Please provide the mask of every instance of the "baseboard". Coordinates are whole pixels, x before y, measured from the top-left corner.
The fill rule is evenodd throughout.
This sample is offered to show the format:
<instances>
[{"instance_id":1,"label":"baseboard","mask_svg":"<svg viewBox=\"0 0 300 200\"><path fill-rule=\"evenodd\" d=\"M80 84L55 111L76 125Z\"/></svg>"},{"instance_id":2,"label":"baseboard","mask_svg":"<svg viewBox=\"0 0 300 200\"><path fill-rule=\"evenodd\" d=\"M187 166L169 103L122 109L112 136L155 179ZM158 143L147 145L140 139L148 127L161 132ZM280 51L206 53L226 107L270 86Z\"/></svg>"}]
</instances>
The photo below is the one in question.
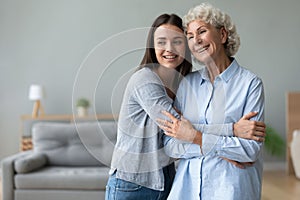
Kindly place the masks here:
<instances>
[{"instance_id":1,"label":"baseboard","mask_svg":"<svg viewBox=\"0 0 300 200\"><path fill-rule=\"evenodd\" d=\"M277 162L264 162L263 167L264 171L285 171L287 166L286 164L287 163L283 161L279 161Z\"/></svg>"}]
</instances>

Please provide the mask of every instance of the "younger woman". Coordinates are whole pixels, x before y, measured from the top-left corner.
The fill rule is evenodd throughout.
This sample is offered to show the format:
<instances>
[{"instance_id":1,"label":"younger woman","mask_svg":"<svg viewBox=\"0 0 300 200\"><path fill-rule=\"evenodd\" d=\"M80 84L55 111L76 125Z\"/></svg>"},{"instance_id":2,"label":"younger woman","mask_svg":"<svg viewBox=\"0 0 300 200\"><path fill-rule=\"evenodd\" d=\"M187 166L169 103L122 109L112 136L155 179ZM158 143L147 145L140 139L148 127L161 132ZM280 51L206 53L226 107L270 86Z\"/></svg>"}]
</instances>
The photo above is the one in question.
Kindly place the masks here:
<instances>
[{"instance_id":1,"label":"younger woman","mask_svg":"<svg viewBox=\"0 0 300 200\"><path fill-rule=\"evenodd\" d=\"M106 200L126 200L130 199L143 200L162 200L167 198L175 175L175 170L174 165L164 151L162 138L163 134L156 123L155 119L161 116L161 110L167 110L178 116L172 106L178 85L182 77L191 71L192 67L190 62L191 58L183 31L182 22L181 18L176 15L162 14L153 23L148 35L146 51L144 57L138 70L133 74L128 83L125 91L121 108L119 115L118 128L118 136L112 160L110 177L108 181L106 193Z\"/></svg>"}]
</instances>

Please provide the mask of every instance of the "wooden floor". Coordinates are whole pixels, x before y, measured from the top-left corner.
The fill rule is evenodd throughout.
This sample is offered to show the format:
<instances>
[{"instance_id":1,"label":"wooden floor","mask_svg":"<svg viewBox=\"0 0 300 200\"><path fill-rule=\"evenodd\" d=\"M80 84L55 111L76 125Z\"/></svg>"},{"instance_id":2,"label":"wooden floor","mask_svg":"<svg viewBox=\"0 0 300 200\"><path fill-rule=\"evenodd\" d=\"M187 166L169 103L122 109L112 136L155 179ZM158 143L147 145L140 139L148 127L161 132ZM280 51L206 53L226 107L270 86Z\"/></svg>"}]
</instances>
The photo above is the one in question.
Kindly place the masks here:
<instances>
[{"instance_id":1,"label":"wooden floor","mask_svg":"<svg viewBox=\"0 0 300 200\"><path fill-rule=\"evenodd\" d=\"M263 182L262 195L262 200L299 200L300 198L300 180L299 180L292 176L287 176L285 171L266 171L268 172L264 172ZM0 181L0 200L2 200L2 189L1 178Z\"/></svg>"},{"instance_id":2,"label":"wooden floor","mask_svg":"<svg viewBox=\"0 0 300 200\"><path fill-rule=\"evenodd\" d=\"M262 200L299 200L300 198L300 180L295 178L294 176L287 176L285 171L266 171L265 173L264 171L263 181L262 196Z\"/></svg>"}]
</instances>

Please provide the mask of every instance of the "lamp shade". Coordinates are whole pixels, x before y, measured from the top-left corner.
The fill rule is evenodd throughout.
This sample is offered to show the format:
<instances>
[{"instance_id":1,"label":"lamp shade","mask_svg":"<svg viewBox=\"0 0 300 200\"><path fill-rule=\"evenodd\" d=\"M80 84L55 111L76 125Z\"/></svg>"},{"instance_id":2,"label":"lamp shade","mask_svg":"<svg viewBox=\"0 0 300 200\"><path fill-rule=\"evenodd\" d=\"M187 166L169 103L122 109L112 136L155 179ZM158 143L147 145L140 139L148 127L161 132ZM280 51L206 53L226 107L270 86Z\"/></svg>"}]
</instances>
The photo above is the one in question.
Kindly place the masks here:
<instances>
[{"instance_id":1,"label":"lamp shade","mask_svg":"<svg viewBox=\"0 0 300 200\"><path fill-rule=\"evenodd\" d=\"M43 99L44 95L44 91L42 86L40 85L31 85L29 91L29 99L32 100L39 100Z\"/></svg>"}]
</instances>

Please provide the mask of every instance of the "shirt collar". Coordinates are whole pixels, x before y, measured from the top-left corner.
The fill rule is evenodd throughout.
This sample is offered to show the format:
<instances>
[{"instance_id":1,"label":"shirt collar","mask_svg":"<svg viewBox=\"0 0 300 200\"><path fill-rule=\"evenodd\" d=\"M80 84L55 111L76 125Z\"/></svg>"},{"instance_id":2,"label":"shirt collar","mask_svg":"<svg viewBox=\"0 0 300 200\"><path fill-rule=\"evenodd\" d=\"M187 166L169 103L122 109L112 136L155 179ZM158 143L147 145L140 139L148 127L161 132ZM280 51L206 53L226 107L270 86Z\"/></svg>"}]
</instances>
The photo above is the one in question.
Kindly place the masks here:
<instances>
[{"instance_id":1,"label":"shirt collar","mask_svg":"<svg viewBox=\"0 0 300 200\"><path fill-rule=\"evenodd\" d=\"M236 59L233 58L232 62L231 63L225 71L224 71L220 74L220 78L224 80L226 82L227 82L235 75L237 70L238 70L238 66L239 66L236 60Z\"/></svg>"},{"instance_id":2,"label":"shirt collar","mask_svg":"<svg viewBox=\"0 0 300 200\"><path fill-rule=\"evenodd\" d=\"M226 82L228 82L234 75L238 69L238 65L239 66L236 60L237 59L232 58L232 62L231 63L227 68L227 69L220 74L219 77ZM204 69L200 72L201 74L202 80L201 78L200 84L201 84L205 81L210 81L208 74L208 71L206 67L204 67Z\"/></svg>"}]
</instances>

